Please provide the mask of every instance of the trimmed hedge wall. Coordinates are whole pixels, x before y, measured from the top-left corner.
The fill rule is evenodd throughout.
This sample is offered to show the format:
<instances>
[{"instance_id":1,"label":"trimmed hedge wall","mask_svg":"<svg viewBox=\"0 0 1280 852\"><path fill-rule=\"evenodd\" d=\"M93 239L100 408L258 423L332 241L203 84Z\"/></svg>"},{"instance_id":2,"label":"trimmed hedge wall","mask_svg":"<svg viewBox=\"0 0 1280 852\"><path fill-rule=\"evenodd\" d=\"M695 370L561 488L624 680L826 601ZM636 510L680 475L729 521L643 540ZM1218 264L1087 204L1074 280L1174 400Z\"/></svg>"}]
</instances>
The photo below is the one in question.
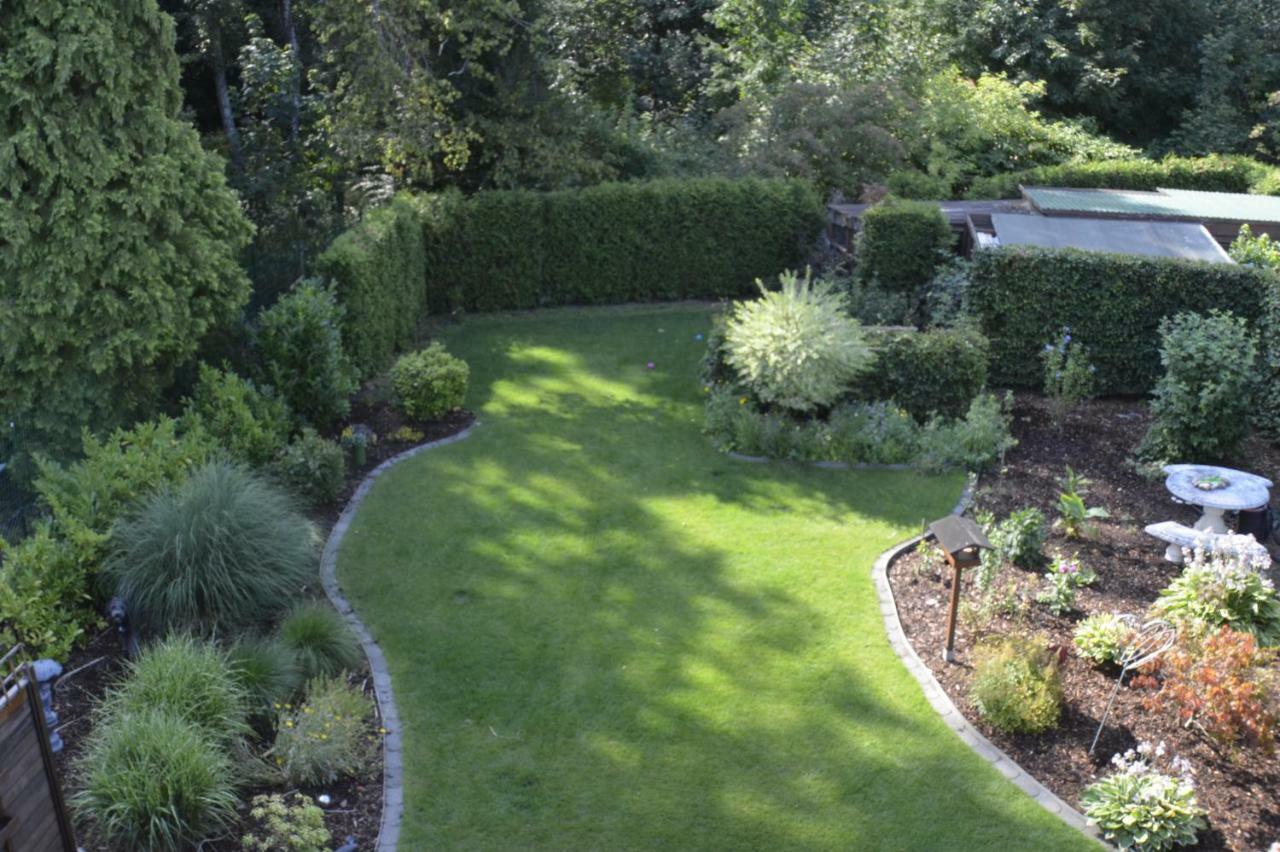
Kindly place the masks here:
<instances>
[{"instance_id":1,"label":"trimmed hedge wall","mask_svg":"<svg viewBox=\"0 0 1280 852\"><path fill-rule=\"evenodd\" d=\"M1228 310L1253 322L1260 318L1271 279L1263 270L1233 265L1066 250L1019 248L975 251L969 295L970 305L990 343L991 381L997 385L1039 387L1043 381L1039 351L1065 327L1086 346L1097 369L1100 393L1146 393L1160 375L1158 324L1163 317L1185 311L1205 312L1214 308Z\"/></svg>"},{"instance_id":2,"label":"trimmed hedge wall","mask_svg":"<svg viewBox=\"0 0 1280 852\"><path fill-rule=\"evenodd\" d=\"M585 189L552 192L498 191L449 200L426 221L427 305L433 312L461 308L476 311L733 296L751 292L753 281L802 264L824 221L821 200L812 188L799 181L703 179L604 184Z\"/></svg>"},{"instance_id":3,"label":"trimmed hedge wall","mask_svg":"<svg viewBox=\"0 0 1280 852\"><path fill-rule=\"evenodd\" d=\"M552 192L494 191L465 198L454 191L431 196L398 196L390 205L370 213L359 225L339 237L319 259L319 272L336 282L338 296L347 308L343 339L364 376L382 369L396 352L410 344L422 312L438 314L460 309L479 312L565 305L730 297L754 292L753 281L802 265L823 224L823 204L814 189L801 181L701 179L605 184L581 190Z\"/></svg>"},{"instance_id":4,"label":"trimmed hedge wall","mask_svg":"<svg viewBox=\"0 0 1280 852\"><path fill-rule=\"evenodd\" d=\"M947 219L936 203L890 198L866 210L862 215L858 249L861 275L865 281L876 281L888 291L912 294L921 286L929 282L938 266L948 257L955 238Z\"/></svg>"},{"instance_id":5,"label":"trimmed hedge wall","mask_svg":"<svg viewBox=\"0 0 1280 852\"><path fill-rule=\"evenodd\" d=\"M337 296L346 308L343 339L347 350L362 375L368 375L382 368L399 349L410 344L425 301L426 273L423 226L424 201L401 194L388 205L371 212L355 227L339 236L317 260L319 273L335 283Z\"/></svg>"},{"instance_id":6,"label":"trimmed hedge wall","mask_svg":"<svg viewBox=\"0 0 1280 852\"><path fill-rule=\"evenodd\" d=\"M878 346L877 360L859 389L866 398L877 400L893 399L916 420L925 424L934 413L950 419L963 418L974 398L986 387L989 368L988 341L974 330L958 329L935 329L925 332L889 334Z\"/></svg>"},{"instance_id":7,"label":"trimmed hedge wall","mask_svg":"<svg viewBox=\"0 0 1280 852\"><path fill-rule=\"evenodd\" d=\"M1214 155L1200 158L1170 157L1163 160L1123 159L1040 167L976 180L966 194L970 199L1016 198L1020 196L1018 185L1030 185L1155 191L1160 187L1225 192L1272 194L1280 187L1275 178L1276 169L1247 157Z\"/></svg>"}]
</instances>

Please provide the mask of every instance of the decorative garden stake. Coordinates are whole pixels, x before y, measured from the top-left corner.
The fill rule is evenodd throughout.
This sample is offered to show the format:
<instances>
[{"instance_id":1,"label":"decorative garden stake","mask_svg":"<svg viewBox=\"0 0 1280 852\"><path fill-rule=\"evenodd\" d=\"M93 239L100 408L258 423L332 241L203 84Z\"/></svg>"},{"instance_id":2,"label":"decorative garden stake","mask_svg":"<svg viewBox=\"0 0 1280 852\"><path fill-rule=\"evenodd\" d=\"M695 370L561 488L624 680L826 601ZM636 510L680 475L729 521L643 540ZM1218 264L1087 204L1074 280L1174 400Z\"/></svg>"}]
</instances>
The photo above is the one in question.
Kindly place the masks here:
<instances>
[{"instance_id":1,"label":"decorative garden stake","mask_svg":"<svg viewBox=\"0 0 1280 852\"><path fill-rule=\"evenodd\" d=\"M1137 619L1134 615L1125 614L1120 616L1120 620L1130 627L1132 632L1118 660L1122 665L1121 673L1113 690L1103 715L1097 732L1089 749L1090 755L1094 752L1111 710L1120 687L1127 673L1153 660L1171 648L1177 638L1177 630L1167 621L1158 619L1146 622L1139 627Z\"/></svg>"},{"instance_id":2,"label":"decorative garden stake","mask_svg":"<svg viewBox=\"0 0 1280 852\"><path fill-rule=\"evenodd\" d=\"M947 627L947 638L943 653L944 662L955 662L954 645L960 595L962 569L976 567L980 562L980 549L993 549L991 544L981 529L973 520L957 515L951 515L929 524L929 532L942 550L947 561L952 567L952 584Z\"/></svg>"},{"instance_id":3,"label":"decorative garden stake","mask_svg":"<svg viewBox=\"0 0 1280 852\"><path fill-rule=\"evenodd\" d=\"M32 673L38 684L40 701L49 735L50 748L53 753L59 753L63 747L63 741L55 729L58 717L52 708L52 693L53 681L62 673L63 669L61 665L52 659L41 659L33 663L31 667Z\"/></svg>"}]
</instances>

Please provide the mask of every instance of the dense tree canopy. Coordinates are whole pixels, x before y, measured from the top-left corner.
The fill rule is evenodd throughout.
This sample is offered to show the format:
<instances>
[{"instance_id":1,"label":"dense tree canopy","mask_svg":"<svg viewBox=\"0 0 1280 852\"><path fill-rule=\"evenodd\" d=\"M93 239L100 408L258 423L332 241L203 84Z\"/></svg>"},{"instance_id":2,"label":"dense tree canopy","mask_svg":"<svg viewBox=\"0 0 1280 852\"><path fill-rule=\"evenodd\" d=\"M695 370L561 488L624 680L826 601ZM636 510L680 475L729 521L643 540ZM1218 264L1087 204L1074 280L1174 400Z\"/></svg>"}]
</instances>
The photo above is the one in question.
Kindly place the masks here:
<instances>
[{"instance_id":1,"label":"dense tree canopy","mask_svg":"<svg viewBox=\"0 0 1280 852\"><path fill-rule=\"evenodd\" d=\"M82 425L106 430L149 405L175 365L190 356L212 326L232 319L248 295L248 282L236 259L251 230L226 182L221 159L202 149L198 135L179 115L182 103L172 21L150 0L8 0L0 17L0 155L0 412L23 433L24 446L64 450L78 445Z\"/></svg>"}]
</instances>

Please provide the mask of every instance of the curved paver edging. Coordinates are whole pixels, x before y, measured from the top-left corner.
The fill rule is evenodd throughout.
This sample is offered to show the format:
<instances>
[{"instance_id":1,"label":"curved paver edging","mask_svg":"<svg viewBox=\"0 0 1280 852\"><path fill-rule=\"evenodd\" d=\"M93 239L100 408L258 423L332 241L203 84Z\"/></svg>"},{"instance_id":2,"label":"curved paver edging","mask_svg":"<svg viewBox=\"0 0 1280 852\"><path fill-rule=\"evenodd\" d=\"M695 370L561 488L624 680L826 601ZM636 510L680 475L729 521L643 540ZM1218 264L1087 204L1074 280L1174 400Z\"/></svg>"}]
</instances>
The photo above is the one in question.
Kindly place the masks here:
<instances>
[{"instance_id":1,"label":"curved paver edging","mask_svg":"<svg viewBox=\"0 0 1280 852\"><path fill-rule=\"evenodd\" d=\"M920 658L904 633L888 575L889 569L898 557L915 547L923 536L916 536L884 552L876 561L872 573L886 631L892 648L908 670L919 683L929 703L961 740L1039 804L1069 825L1094 840L1102 842L1095 828L1089 825L1085 817L1024 770L1016 761L993 744L969 722L951 700L928 667ZM952 514L962 514L971 502L976 485L976 477L971 477Z\"/></svg>"},{"instance_id":2,"label":"curved paver edging","mask_svg":"<svg viewBox=\"0 0 1280 852\"><path fill-rule=\"evenodd\" d=\"M379 476L399 463L428 450L455 443L467 438L480 422L476 421L457 434L409 449L381 463L363 479L330 532L321 556L321 579L325 593L358 637L369 662L375 694L382 720L382 725L387 731L383 738L384 773L382 814L376 847L379 852L396 852L404 807L403 780L403 738L385 655L343 594L336 578L337 556L342 541L357 510Z\"/></svg>"}]
</instances>

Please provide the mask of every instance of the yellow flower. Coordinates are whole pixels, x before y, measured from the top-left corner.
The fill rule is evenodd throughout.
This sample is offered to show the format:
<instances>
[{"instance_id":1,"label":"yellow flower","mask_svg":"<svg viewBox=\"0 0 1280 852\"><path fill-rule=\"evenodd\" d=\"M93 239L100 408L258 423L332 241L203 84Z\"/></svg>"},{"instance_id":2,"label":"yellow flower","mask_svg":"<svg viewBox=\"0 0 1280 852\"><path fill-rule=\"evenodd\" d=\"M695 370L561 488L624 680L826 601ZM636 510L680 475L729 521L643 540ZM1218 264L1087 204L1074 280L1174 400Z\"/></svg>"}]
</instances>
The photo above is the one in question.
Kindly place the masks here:
<instances>
[{"instance_id":1,"label":"yellow flower","mask_svg":"<svg viewBox=\"0 0 1280 852\"><path fill-rule=\"evenodd\" d=\"M739 399L739 405L745 405L748 399L744 396Z\"/></svg>"}]
</instances>

